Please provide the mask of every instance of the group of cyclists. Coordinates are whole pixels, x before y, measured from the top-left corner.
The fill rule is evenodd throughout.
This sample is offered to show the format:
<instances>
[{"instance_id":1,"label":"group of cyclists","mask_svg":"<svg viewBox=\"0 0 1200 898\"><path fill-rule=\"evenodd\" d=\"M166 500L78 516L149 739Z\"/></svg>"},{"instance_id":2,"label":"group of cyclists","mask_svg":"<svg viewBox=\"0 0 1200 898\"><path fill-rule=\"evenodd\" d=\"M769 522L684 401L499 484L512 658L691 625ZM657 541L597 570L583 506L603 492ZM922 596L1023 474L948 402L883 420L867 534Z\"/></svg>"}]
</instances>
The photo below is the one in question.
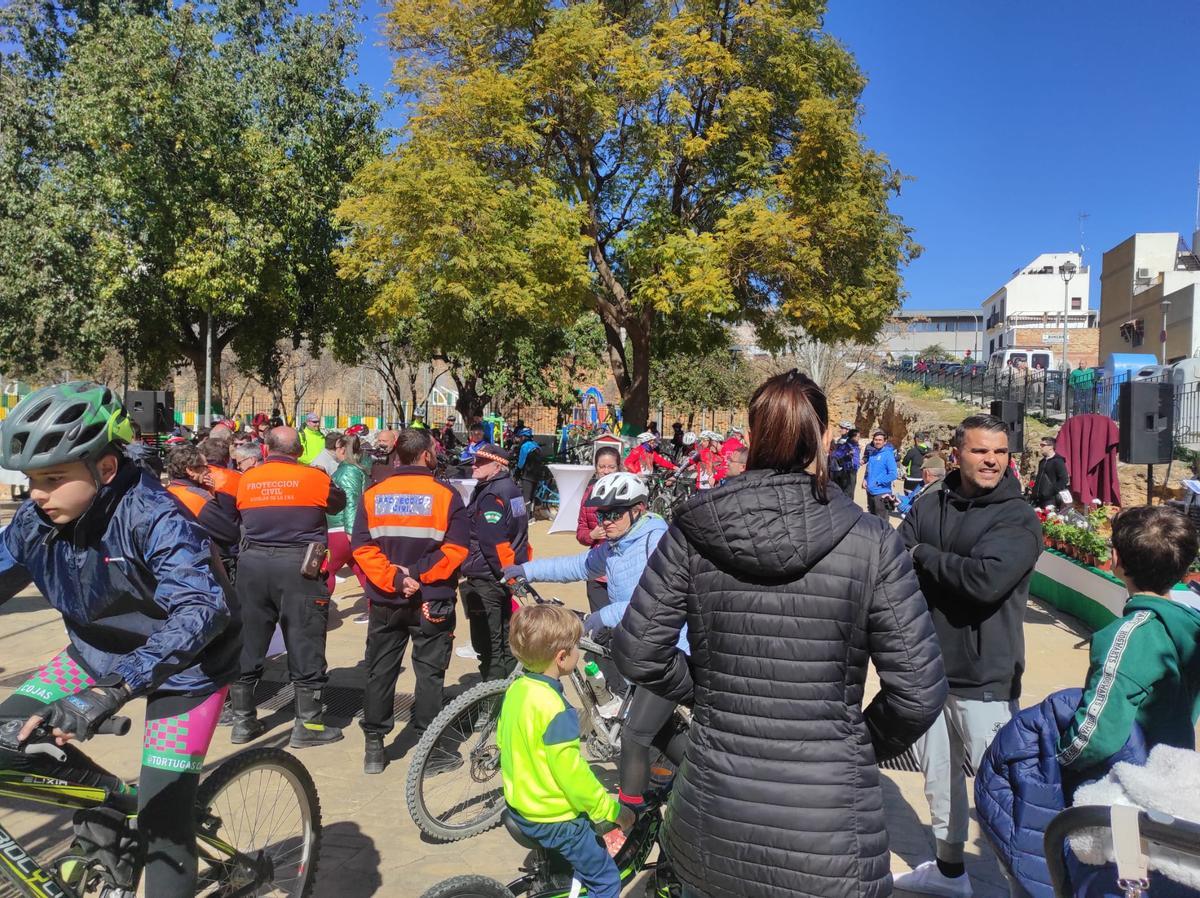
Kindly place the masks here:
<instances>
[{"instance_id":1,"label":"group of cyclists","mask_svg":"<svg viewBox=\"0 0 1200 898\"><path fill-rule=\"evenodd\" d=\"M174 811L192 805L206 754L231 688L238 685L243 618L235 589L237 536L202 520L201 511L216 510L231 497L223 472L248 471L262 463L278 421L260 414L247 427L223 418L202 434L173 433L166 438L170 480L164 485L163 460L144 443L121 402L110 389L95 383L79 382L44 387L25 398L0 424L0 464L29 477L29 496L0 535L0 603L33 583L63 616L70 644L0 706L0 717L23 719L22 739L47 731L76 767L100 769L72 744L90 738L130 700L146 697L148 708L137 823L149 846L145 888L156 897L194 895L197 865L194 818ZM737 427L723 440L717 433L685 434L677 427L677 439L664 446L653 432L642 433L626 458L600 450L586 510L597 518L587 551L576 557L508 564L504 579L601 581L603 594L586 621L587 631L597 637L617 624L666 523L648 511L647 475L660 467L672 472L694 471L699 489L712 488L744 466L745 440ZM371 435L359 424L340 434L323 434L315 415L298 432L303 464L328 468L334 490L349 465L370 476L371 463L388 457L399 436L394 430ZM626 725L626 751L621 762L622 800L636 808L649 776L649 747L674 708L646 691L632 705ZM484 445L482 429L472 424L463 443L450 422L434 435L439 456L456 451L455 462L468 464ZM524 425L513 429L508 457L527 467L538 445ZM304 745L329 742L319 722L299 737ZM0 767L27 763L4 754ZM345 514L341 505L327 509L331 520ZM170 726L184 738L163 739Z\"/></svg>"}]
</instances>

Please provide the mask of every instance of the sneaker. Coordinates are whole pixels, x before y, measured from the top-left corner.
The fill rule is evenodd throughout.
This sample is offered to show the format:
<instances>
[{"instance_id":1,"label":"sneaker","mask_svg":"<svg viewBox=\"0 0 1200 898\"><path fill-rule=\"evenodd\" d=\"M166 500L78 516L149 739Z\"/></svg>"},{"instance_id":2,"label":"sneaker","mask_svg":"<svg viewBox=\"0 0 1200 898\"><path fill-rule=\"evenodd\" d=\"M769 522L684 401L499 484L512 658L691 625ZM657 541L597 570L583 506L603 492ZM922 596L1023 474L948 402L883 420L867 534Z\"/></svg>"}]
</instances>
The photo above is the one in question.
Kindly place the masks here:
<instances>
[{"instance_id":1,"label":"sneaker","mask_svg":"<svg viewBox=\"0 0 1200 898\"><path fill-rule=\"evenodd\" d=\"M363 613L353 619L353 622L357 624L364 624L369 623L369 614Z\"/></svg>"},{"instance_id":2,"label":"sneaker","mask_svg":"<svg viewBox=\"0 0 1200 898\"><path fill-rule=\"evenodd\" d=\"M455 649L455 654L457 657L469 660L478 660L479 656L477 652L471 646L461 646Z\"/></svg>"},{"instance_id":3,"label":"sneaker","mask_svg":"<svg viewBox=\"0 0 1200 898\"><path fill-rule=\"evenodd\" d=\"M608 702L597 707L597 711L601 717L609 720L617 718L624 703L624 699L620 697L615 697Z\"/></svg>"},{"instance_id":4,"label":"sneaker","mask_svg":"<svg viewBox=\"0 0 1200 898\"><path fill-rule=\"evenodd\" d=\"M946 898L971 898L973 891L968 874L953 878L945 876L938 868L936 862L931 860L920 864L912 871L894 876L894 889L919 895L942 896Z\"/></svg>"}]
</instances>

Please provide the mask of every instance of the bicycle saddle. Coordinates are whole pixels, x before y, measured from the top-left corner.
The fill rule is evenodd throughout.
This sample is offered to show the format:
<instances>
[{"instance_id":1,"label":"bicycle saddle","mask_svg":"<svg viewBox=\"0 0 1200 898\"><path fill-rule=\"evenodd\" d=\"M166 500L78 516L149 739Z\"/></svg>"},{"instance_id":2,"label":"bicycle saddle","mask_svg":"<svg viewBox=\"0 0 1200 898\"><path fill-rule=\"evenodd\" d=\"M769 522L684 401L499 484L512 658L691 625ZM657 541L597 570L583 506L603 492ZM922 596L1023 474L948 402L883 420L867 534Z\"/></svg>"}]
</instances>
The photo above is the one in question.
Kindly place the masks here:
<instances>
[{"instance_id":1,"label":"bicycle saddle","mask_svg":"<svg viewBox=\"0 0 1200 898\"><path fill-rule=\"evenodd\" d=\"M526 835L518 826L507 808L502 813L503 825L512 839L521 846L530 850L543 850L541 845L535 840Z\"/></svg>"}]
</instances>

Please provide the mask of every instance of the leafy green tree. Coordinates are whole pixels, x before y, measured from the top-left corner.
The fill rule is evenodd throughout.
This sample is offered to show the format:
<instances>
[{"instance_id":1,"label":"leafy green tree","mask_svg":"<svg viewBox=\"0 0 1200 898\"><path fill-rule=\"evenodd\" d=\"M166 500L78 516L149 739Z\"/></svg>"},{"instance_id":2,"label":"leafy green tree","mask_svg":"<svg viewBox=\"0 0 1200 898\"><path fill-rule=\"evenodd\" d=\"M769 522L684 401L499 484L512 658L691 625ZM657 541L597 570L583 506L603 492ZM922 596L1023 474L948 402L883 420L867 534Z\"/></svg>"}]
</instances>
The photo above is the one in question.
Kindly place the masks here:
<instances>
[{"instance_id":1,"label":"leafy green tree","mask_svg":"<svg viewBox=\"0 0 1200 898\"><path fill-rule=\"evenodd\" d=\"M201 388L211 327L215 395L221 395L219 359L227 346L266 366L280 337L319 350L323 338L346 309L356 307L351 285L336 276L330 253L343 238L331 215L346 180L380 150L376 107L362 90L345 86L354 66L356 7L338 0L322 15L299 15L292 0L173 5L145 8L95 0L70 37L52 80L50 142L39 177L21 195L40 215L45 227L32 235L30 252L45 260L40 276L65 286L53 292L27 280L14 290L5 270L0 312L18 343L39 339L42 354L83 364L106 346L115 346L136 358L141 381L158 381L181 359L192 363ZM0 364L29 365L7 339L0 351ZM72 324L67 334L51 331L57 316Z\"/></svg>"},{"instance_id":2,"label":"leafy green tree","mask_svg":"<svg viewBox=\"0 0 1200 898\"><path fill-rule=\"evenodd\" d=\"M486 0L429 0L394 5L388 19L398 88L415 98L404 139L395 151L364 170L342 210L353 239L339 258L343 274L369 284L378 316L414 315L453 299L562 325L588 309L604 327L608 361L621 394L627 423L640 428L647 419L656 335L714 321L763 320L777 310L822 339L868 339L899 303L899 269L916 251L907 230L887 206L902 180L883 157L866 149L856 128L864 80L846 49L821 31L824 0L578 0L500 4Z\"/></svg>"}]
</instances>

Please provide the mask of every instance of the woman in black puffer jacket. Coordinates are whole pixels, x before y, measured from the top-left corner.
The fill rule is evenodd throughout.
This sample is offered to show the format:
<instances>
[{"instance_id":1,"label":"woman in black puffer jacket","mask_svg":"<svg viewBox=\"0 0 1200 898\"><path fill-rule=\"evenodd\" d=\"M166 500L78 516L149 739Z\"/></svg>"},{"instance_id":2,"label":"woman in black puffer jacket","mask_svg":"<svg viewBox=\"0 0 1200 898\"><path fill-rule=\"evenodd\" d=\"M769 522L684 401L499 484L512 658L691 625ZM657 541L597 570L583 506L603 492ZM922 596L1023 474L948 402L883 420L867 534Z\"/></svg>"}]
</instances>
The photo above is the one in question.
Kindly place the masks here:
<instances>
[{"instance_id":1,"label":"woman in black puffer jacket","mask_svg":"<svg viewBox=\"0 0 1200 898\"><path fill-rule=\"evenodd\" d=\"M770 379L755 392L749 409L751 440L747 473L688 502L652 557L613 643L619 667L633 683L673 701L695 705L689 745L670 799L666 845L686 893L703 898L831 898L891 895L888 842L877 761L899 755L929 727L942 708L947 690L938 642L908 555L895 531L828 486L828 417L825 397L810 379L796 371ZM868 661L873 661L883 687L864 712L861 708ZM691 649L690 659L675 647L685 622Z\"/></svg>"}]
</instances>

